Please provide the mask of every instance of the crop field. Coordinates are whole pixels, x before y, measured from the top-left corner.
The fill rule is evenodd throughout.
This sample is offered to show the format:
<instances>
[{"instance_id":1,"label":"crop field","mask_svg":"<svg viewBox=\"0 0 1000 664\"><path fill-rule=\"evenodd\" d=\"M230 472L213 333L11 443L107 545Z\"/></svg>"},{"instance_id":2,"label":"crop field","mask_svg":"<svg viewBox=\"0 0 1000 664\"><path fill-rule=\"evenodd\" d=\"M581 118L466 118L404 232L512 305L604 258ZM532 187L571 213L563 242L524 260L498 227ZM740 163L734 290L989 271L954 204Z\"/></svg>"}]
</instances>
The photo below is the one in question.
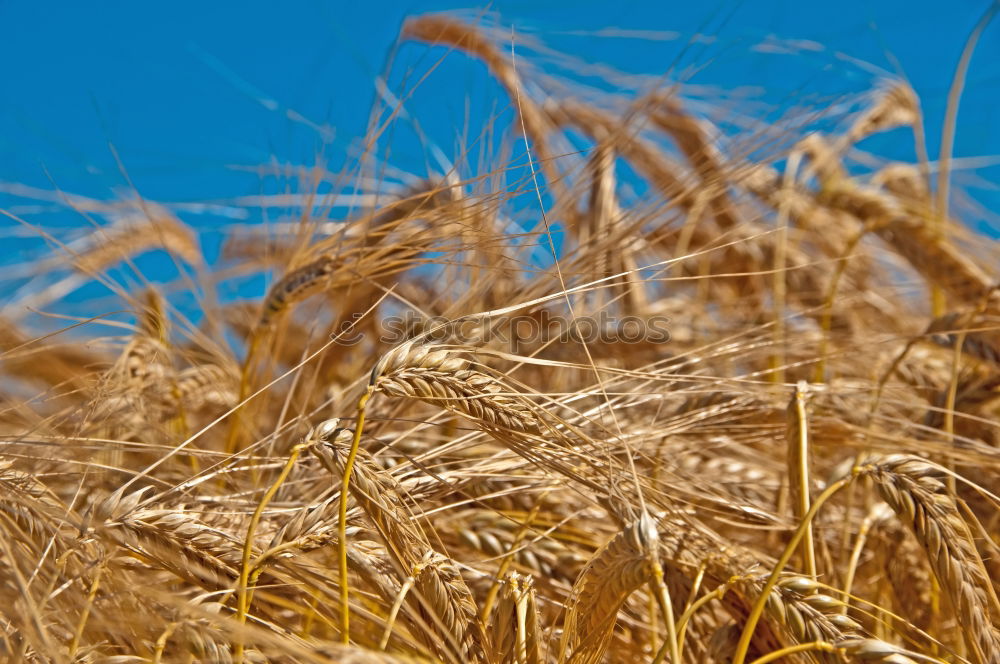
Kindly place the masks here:
<instances>
[{"instance_id":1,"label":"crop field","mask_svg":"<svg viewBox=\"0 0 1000 664\"><path fill-rule=\"evenodd\" d=\"M17 294L0 312L0 661L37 663L392 663L505 664L830 662L1000 664L1000 241L974 230L978 214L956 179L951 152L963 74L959 65L944 127L925 124L922 101L902 77L874 76L863 94L770 107L734 91L621 72L545 48L543 36L520 39L502 21L426 13L406 20L399 40L427 54L406 88L381 95L344 171L298 171L290 203L263 223L218 227L219 256L207 259L205 233L168 204L133 193L112 201L21 188L18 195L53 201L78 215L75 227L48 227L4 209L5 223L45 245L45 252L0 276ZM426 146L426 170L406 173L387 147L399 125L421 126L401 104L454 61L473 62L491 83L477 88L497 110L488 122L454 127L455 144ZM907 144L912 161L877 150L886 135ZM941 154L927 154L928 134L943 135Z\"/></svg>"}]
</instances>

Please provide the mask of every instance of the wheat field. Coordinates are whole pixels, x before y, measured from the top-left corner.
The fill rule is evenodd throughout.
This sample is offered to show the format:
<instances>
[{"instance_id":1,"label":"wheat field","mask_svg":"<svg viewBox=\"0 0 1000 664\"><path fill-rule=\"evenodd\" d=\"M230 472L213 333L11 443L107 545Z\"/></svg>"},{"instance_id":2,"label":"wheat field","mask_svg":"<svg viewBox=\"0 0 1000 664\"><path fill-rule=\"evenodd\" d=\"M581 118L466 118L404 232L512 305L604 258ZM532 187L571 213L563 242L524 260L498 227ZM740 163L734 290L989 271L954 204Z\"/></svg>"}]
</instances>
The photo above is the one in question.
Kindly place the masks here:
<instances>
[{"instance_id":1,"label":"wheat field","mask_svg":"<svg viewBox=\"0 0 1000 664\"><path fill-rule=\"evenodd\" d=\"M709 103L705 91L668 80L625 81L602 69L613 90L545 73L502 23L436 13L408 19L400 39L439 56L477 61L495 82L504 117L464 137L476 154L435 150L428 173L401 173L379 149L379 138L404 119L380 101L357 161L346 173L304 173L300 207L272 223L226 229L220 259L207 262L200 233L169 206L137 196L107 202L62 196L88 230L72 238L3 213L47 242L50 257L21 267L38 283L0 317L0 660L31 663L444 662L451 664L871 662L1000 664L1000 242L974 233L947 155L927 156L921 102L905 80L880 78L861 96L758 114L753 104ZM914 161L888 159L858 144L888 131L910 143ZM138 258L151 252L167 257L179 276L167 284L144 278ZM265 279L264 296L224 297L221 283ZM362 201L343 216L329 199L342 193ZM100 298L68 297L89 283L105 288Z\"/></svg>"}]
</instances>

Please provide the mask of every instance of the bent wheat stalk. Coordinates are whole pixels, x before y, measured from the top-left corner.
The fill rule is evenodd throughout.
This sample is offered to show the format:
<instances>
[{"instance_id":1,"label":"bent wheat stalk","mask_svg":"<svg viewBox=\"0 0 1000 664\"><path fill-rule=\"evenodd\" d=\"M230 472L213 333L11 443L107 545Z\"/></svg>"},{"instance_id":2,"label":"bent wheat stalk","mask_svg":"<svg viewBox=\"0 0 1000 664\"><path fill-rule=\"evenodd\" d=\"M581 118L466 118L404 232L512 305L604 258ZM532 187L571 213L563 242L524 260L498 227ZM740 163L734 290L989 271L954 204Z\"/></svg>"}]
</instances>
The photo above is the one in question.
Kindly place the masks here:
<instances>
[{"instance_id":1,"label":"bent wheat stalk","mask_svg":"<svg viewBox=\"0 0 1000 664\"><path fill-rule=\"evenodd\" d=\"M314 443L307 438L306 442L294 445L286 462L272 486L264 493L251 517L244 544L237 590L237 606L236 619L238 624L244 625L249 608L248 589L248 582L252 570L251 559L255 533L265 508L284 482L300 454ZM236 664L243 664L244 644L242 637L238 636L235 644L233 657Z\"/></svg>"},{"instance_id":2,"label":"bent wheat stalk","mask_svg":"<svg viewBox=\"0 0 1000 664\"><path fill-rule=\"evenodd\" d=\"M853 467L848 474L833 482L818 496L802 519L791 537L759 594L745 622L733 659L733 664L744 664L745 659L756 627L772 596L772 591L778 583L781 573L797 549L809 526L821 507L838 492L860 477L869 475L876 471L878 464L892 466L910 461L910 457L885 457L887 458L870 460L863 465Z\"/></svg>"},{"instance_id":3,"label":"bent wheat stalk","mask_svg":"<svg viewBox=\"0 0 1000 664\"><path fill-rule=\"evenodd\" d=\"M368 384L357 405L357 419L342 478L339 529L339 563L341 587L341 613L342 643L349 644L349 599L346 532L347 498L364 425L368 401L380 389L391 395L417 398L464 415L493 427L522 431L536 428L536 418L524 402L502 394L496 380L479 372L465 369L466 361L445 350L426 345L418 345L419 338L404 343L385 354L372 369Z\"/></svg>"},{"instance_id":4,"label":"bent wheat stalk","mask_svg":"<svg viewBox=\"0 0 1000 664\"><path fill-rule=\"evenodd\" d=\"M601 661L609 645L619 610L633 592L649 581L659 563L655 561L658 538L656 526L650 517L644 515L620 533L597 552L582 573L574 587L573 598L566 610L566 623L560 647L559 662L567 664L592 664ZM672 641L671 652L677 656L676 636L671 614L666 614L669 629L668 642ZM671 610L668 599L665 603L666 610Z\"/></svg>"},{"instance_id":5,"label":"bent wheat stalk","mask_svg":"<svg viewBox=\"0 0 1000 664\"><path fill-rule=\"evenodd\" d=\"M483 653L483 634L472 595L450 559L444 557L427 544L415 529L408 527L409 515L395 504L404 493L388 473L378 471L372 459L365 452L355 451L352 469L351 494L380 534L401 578L405 577L400 596L410 608L408 614L424 625L417 637L442 657L461 662L481 661ZM330 472L342 476L346 465L342 447L351 433L347 430L336 430L336 420L318 427L326 432L338 431L340 435L323 434L324 444L314 449ZM409 582L414 592L403 592Z\"/></svg>"}]
</instances>

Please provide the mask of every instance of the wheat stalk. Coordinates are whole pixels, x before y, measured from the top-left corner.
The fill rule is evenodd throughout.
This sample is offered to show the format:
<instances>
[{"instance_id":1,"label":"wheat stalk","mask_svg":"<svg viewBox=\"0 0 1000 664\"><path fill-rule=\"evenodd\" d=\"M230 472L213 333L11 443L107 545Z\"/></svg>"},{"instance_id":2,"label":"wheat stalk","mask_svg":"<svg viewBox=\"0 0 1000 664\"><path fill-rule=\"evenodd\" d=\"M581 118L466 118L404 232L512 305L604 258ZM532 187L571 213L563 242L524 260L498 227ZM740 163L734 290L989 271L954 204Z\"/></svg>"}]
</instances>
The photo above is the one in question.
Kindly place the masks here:
<instances>
[{"instance_id":1,"label":"wheat stalk","mask_svg":"<svg viewBox=\"0 0 1000 664\"><path fill-rule=\"evenodd\" d=\"M380 534L400 574L414 577L414 592L407 596L414 615L429 613L428 626L434 633L427 633L427 645L442 656L454 658L458 661L478 661L483 655L482 635L474 600L463 580L449 560L436 552L408 525L409 517L394 505L393 496L398 500L401 494L388 475L373 468L373 461L360 451L355 458L350 489L353 496ZM349 430L337 430L336 422L319 426L324 443L315 449L335 476L343 476L345 472L344 449L353 435Z\"/></svg>"}]
</instances>

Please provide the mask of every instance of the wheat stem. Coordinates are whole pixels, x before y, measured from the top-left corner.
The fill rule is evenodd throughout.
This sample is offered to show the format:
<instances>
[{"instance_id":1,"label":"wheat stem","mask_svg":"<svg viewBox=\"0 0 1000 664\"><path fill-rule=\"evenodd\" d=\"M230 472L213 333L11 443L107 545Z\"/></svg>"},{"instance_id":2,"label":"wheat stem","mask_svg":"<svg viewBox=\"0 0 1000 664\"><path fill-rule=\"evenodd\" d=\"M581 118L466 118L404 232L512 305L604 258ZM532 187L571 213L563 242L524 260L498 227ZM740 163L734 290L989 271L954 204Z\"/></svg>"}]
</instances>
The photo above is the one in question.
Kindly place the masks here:
<instances>
[{"instance_id":1,"label":"wheat stem","mask_svg":"<svg viewBox=\"0 0 1000 664\"><path fill-rule=\"evenodd\" d=\"M936 206L933 229L939 242L943 239L945 223L948 217L950 181L950 162L954 145L959 105L969 64L979 39L982 33L1000 10L1000 3L993 1L974 27L967 40L955 70L951 86L949 90L940 148ZM935 285L932 289L932 314L935 318L944 314L944 295L941 289Z\"/></svg>"},{"instance_id":2,"label":"wheat stem","mask_svg":"<svg viewBox=\"0 0 1000 664\"><path fill-rule=\"evenodd\" d=\"M809 386L803 381L798 382L788 408L791 421L788 432L788 459L789 475L792 487L794 516L801 520L810 509L810 495L809 488L810 482L808 424L806 409L806 397ZM812 527L810 522L807 526L804 537L802 555L807 575L814 580L817 578L817 571Z\"/></svg>"},{"instance_id":3,"label":"wheat stem","mask_svg":"<svg viewBox=\"0 0 1000 664\"><path fill-rule=\"evenodd\" d=\"M682 612L681 619L685 616L690 608L697 599L697 596L700 591L706 573L707 567L707 563L702 563L699 567L690 589L684 610ZM682 622L678 619L676 628L677 630L678 662L683 653L686 628L687 622Z\"/></svg>"},{"instance_id":4,"label":"wheat stem","mask_svg":"<svg viewBox=\"0 0 1000 664\"><path fill-rule=\"evenodd\" d=\"M753 660L752 664L766 664L780 658L797 653L815 651L831 653L843 652L841 649L826 641L812 641L814 642L803 643L785 647Z\"/></svg>"},{"instance_id":5,"label":"wheat stem","mask_svg":"<svg viewBox=\"0 0 1000 664\"><path fill-rule=\"evenodd\" d=\"M411 574L404 581L394 601L386 620L385 626L382 637L379 643L379 650L384 651L386 648L390 639L400 610L407 595L412 588L415 582L415 577Z\"/></svg>"},{"instance_id":6,"label":"wheat stem","mask_svg":"<svg viewBox=\"0 0 1000 664\"><path fill-rule=\"evenodd\" d=\"M654 553L652 563L653 580L650 585L658 601L667 629L666 641L664 645L668 647L672 662L681 662L678 635L673 611L673 607L669 591L665 582L663 569L656 555ZM656 660L653 664L660 664ZM661 646L661 651L665 652Z\"/></svg>"},{"instance_id":7,"label":"wheat stem","mask_svg":"<svg viewBox=\"0 0 1000 664\"><path fill-rule=\"evenodd\" d=\"M828 486L826 490L819 495L797 527L772 571L753 606L742 631L733 660L733 664L744 664L752 636L767 604L771 591L776 585L781 573L796 550L809 525L822 506L834 495L840 490L851 483L863 470L856 466L848 476L844 477Z\"/></svg>"},{"instance_id":8,"label":"wheat stem","mask_svg":"<svg viewBox=\"0 0 1000 664\"><path fill-rule=\"evenodd\" d=\"M84 608L82 612L72 639L68 649L70 660L74 659L100 585L101 577L104 570L104 566L100 565L97 570L89 591Z\"/></svg>"},{"instance_id":9,"label":"wheat stem","mask_svg":"<svg viewBox=\"0 0 1000 664\"><path fill-rule=\"evenodd\" d=\"M367 403L374 391L374 386L370 385L359 400L357 408L357 421L349 452L345 464L342 481L339 508L338 533L338 546L341 616L341 641L345 646L350 643L349 594L346 527L347 521L347 507L349 487L354 465L359 449L362 430L364 425Z\"/></svg>"},{"instance_id":10,"label":"wheat stem","mask_svg":"<svg viewBox=\"0 0 1000 664\"><path fill-rule=\"evenodd\" d=\"M251 375L253 370L253 361L260 344L260 340L262 335L260 331L254 330L251 335L241 372L237 404L230 416L232 419L230 423L224 448L227 454L232 455L238 452L240 433L241 435L240 416L245 406L244 402L247 398L250 392Z\"/></svg>"},{"instance_id":11,"label":"wheat stem","mask_svg":"<svg viewBox=\"0 0 1000 664\"><path fill-rule=\"evenodd\" d=\"M237 589L237 602L236 621L241 626L245 623L248 610L248 581L252 569L251 562L254 536L260 520L267 505L284 482L302 451L309 447L309 443L301 443L293 446L287 461L275 481L262 497L252 515L245 538L242 555L240 573ZM242 664L244 649L243 636L239 635L235 644L233 657L236 664Z\"/></svg>"}]
</instances>

